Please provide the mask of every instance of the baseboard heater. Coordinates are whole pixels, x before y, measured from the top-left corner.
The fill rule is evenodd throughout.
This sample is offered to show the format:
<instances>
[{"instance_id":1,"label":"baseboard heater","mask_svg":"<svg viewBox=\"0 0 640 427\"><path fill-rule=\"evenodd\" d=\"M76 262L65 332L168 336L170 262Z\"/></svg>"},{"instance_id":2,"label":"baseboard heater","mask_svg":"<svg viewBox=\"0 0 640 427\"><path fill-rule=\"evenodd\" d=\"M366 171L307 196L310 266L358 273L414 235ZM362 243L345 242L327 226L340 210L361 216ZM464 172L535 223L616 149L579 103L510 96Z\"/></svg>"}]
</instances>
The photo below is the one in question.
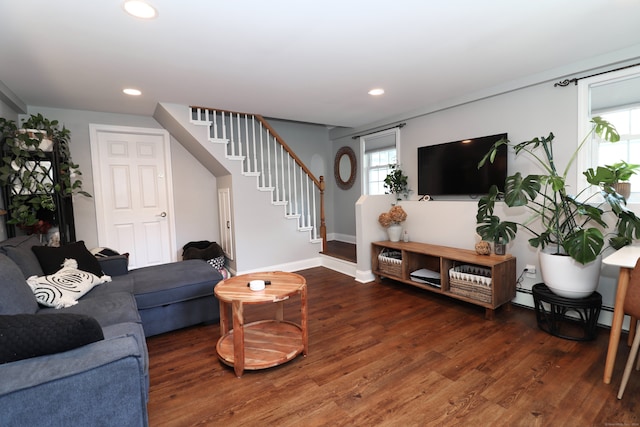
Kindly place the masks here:
<instances>
[{"instance_id":1,"label":"baseboard heater","mask_svg":"<svg viewBox=\"0 0 640 427\"><path fill-rule=\"evenodd\" d=\"M525 294L532 295L532 291L530 289L522 288L516 288L516 292L519 293ZM614 307L612 306L602 305L601 308L602 311L607 311L613 313L614 309ZM516 305L527 308L532 308L532 307L524 305L525 304L519 304L513 303Z\"/></svg>"}]
</instances>

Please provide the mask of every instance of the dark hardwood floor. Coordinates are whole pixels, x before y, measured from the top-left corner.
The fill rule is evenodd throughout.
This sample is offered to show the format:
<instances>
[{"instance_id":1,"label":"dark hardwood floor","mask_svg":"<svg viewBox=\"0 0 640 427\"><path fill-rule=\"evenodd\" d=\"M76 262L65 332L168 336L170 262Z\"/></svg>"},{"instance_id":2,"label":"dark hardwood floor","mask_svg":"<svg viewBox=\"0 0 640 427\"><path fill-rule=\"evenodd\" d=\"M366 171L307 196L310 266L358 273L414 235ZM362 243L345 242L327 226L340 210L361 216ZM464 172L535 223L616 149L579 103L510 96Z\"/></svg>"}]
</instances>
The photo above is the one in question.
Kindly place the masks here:
<instances>
[{"instance_id":1,"label":"dark hardwood floor","mask_svg":"<svg viewBox=\"0 0 640 427\"><path fill-rule=\"evenodd\" d=\"M232 369L220 363L216 356L215 345L219 335L219 325L198 326L150 338L148 342L150 358L150 395L148 407L151 426L436 426L630 426L640 424L640 372L633 372L622 401L616 395L629 350L623 335L611 384L605 385L602 380L609 330L601 329L595 342L577 342L556 338L538 329L533 311L522 307L498 310L494 321L484 320L484 309L392 281L362 284L345 275L319 267L298 272L307 278L309 301L309 354L278 367L259 371L246 371L242 378L235 377ZM273 316L273 305L245 307L245 316L249 321ZM298 299L285 304L285 319L297 320Z\"/></svg>"}]
</instances>

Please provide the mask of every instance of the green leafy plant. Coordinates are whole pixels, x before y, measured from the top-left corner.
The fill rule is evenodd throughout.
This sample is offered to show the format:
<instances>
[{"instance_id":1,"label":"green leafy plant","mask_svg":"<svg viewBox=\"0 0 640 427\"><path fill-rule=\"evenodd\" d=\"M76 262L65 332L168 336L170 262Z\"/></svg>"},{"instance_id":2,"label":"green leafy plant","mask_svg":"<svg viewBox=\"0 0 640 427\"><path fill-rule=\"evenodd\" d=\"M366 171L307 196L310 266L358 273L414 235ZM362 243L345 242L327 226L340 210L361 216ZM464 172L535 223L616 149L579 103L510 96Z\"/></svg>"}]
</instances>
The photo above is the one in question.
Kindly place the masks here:
<instances>
[{"instance_id":1,"label":"green leafy plant","mask_svg":"<svg viewBox=\"0 0 640 427\"><path fill-rule=\"evenodd\" d=\"M403 195L406 199L411 191L408 188L408 178L403 172L398 164L389 164L391 170L385 178L384 181L384 187L387 191L386 190L386 194L396 194L396 199L401 201L399 195Z\"/></svg>"},{"instance_id":2,"label":"green leafy plant","mask_svg":"<svg viewBox=\"0 0 640 427\"><path fill-rule=\"evenodd\" d=\"M616 249L631 243L633 239L640 238L640 219L626 208L626 200L611 187L598 177L598 172L591 174L592 169L583 172L591 186L596 186L598 191L592 192L587 187L575 196L570 194L566 183L567 175L579 152L594 133L609 142L618 142L619 136L613 125L597 116L592 121L592 129L579 144L565 168L560 172L554 158L553 149L554 134L513 145L507 140L498 141L478 164L480 168L488 161L492 161L498 147L505 144L514 148L516 156L525 154L541 167L545 173L524 176L519 172L506 178L504 192L500 192L496 186L492 186L488 194L482 197L478 203L476 230L484 240L509 242L514 239L520 226L535 236L527 241L535 248L555 247L555 253L569 255L578 262L585 264L595 260L604 248L604 236L602 230L608 228L604 215L610 211L615 219L614 232L609 239L609 244ZM494 213L495 205L501 199L509 207L526 207L532 215L524 222L504 221ZM609 171L613 174L612 167L605 166Z\"/></svg>"},{"instance_id":3,"label":"green leafy plant","mask_svg":"<svg viewBox=\"0 0 640 427\"><path fill-rule=\"evenodd\" d=\"M13 121L0 117L0 139L2 143L2 158L0 162L0 184L7 187L11 194L7 208L11 216L7 222L24 228L33 226L39 222L38 212L42 210L55 211L56 207L53 195L56 193L63 197L69 197L76 193L91 197L89 193L82 190L81 172L71 158L69 147L70 131L64 127L60 128L58 120L50 120L39 114L26 118L20 127ZM57 176L53 176L53 170L44 166L46 157L45 150L52 149L58 157L58 167Z\"/></svg>"},{"instance_id":4,"label":"green leafy plant","mask_svg":"<svg viewBox=\"0 0 640 427\"><path fill-rule=\"evenodd\" d=\"M588 182L593 185L607 186L611 186L618 183L628 181L636 172L640 165L636 164L630 164L624 161L620 161L612 165L598 166L595 170L591 168L582 173L586 176Z\"/></svg>"}]
</instances>

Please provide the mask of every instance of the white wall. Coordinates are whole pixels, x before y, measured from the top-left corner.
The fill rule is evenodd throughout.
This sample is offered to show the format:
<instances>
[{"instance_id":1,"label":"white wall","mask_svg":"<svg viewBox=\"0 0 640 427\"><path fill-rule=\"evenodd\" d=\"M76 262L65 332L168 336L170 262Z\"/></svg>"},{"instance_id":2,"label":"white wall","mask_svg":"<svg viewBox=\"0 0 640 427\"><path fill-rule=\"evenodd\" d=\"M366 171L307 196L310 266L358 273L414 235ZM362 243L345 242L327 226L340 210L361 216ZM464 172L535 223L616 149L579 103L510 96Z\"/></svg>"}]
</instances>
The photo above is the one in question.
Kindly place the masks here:
<instances>
[{"instance_id":1,"label":"white wall","mask_svg":"<svg viewBox=\"0 0 640 427\"><path fill-rule=\"evenodd\" d=\"M168 130L189 144L197 144L208 152L203 157L210 155L216 158L219 165L211 172L222 176L217 177L222 188L231 188L231 201L233 208L233 222L235 253L234 259L230 266L237 274L268 269L276 269L289 271L319 265L320 243L310 243L310 233L297 231L299 221L286 218L284 206L271 204L272 194L265 191L258 191L258 177L242 173L242 162L225 155L227 148L224 144L207 142L207 127L191 124L188 118L188 106L175 104L162 104L164 113L157 116ZM269 122L299 156L302 161L321 175L325 168L322 154L328 145L327 129L323 126L303 124L294 122L269 120ZM209 221L218 221L218 212L209 213Z\"/></svg>"},{"instance_id":2,"label":"white wall","mask_svg":"<svg viewBox=\"0 0 640 427\"><path fill-rule=\"evenodd\" d=\"M257 178L243 176L237 171L233 176L233 183L232 187L236 253L235 265L238 273L256 271L275 266L280 269L287 270L296 269L297 262L306 262L317 259L322 246L318 243L310 243L310 232L290 232L297 229L297 220L285 218L285 207L270 204L271 193L257 191ZM316 177L327 175L327 158L329 154L328 130L325 126L273 119L266 119L270 124Z\"/></svg>"},{"instance_id":3,"label":"white wall","mask_svg":"<svg viewBox=\"0 0 640 427\"><path fill-rule=\"evenodd\" d=\"M574 87L554 88L552 84L542 84L408 120L401 131L400 163L408 179L409 188L417 190L417 147L451 141L506 132L512 141L523 141L536 136L547 135L549 131L553 131L558 142L556 156L561 164L569 157L577 142L577 91ZM475 242L475 217L477 200L470 199L453 201L406 202L409 216L406 225L411 240L472 249ZM515 159L512 152L509 159L509 172L516 170L532 170L532 165L524 159ZM531 263L535 253L519 253L518 267ZM347 209L337 202L335 216L347 215ZM345 137L338 141L334 141L334 146L344 143ZM410 199L417 200L419 195L414 192Z\"/></svg>"},{"instance_id":4,"label":"white wall","mask_svg":"<svg viewBox=\"0 0 640 427\"><path fill-rule=\"evenodd\" d=\"M178 252L178 260L182 255L182 248L187 242L205 240L218 242L220 238L218 212L217 179L199 163L195 159L175 138L171 137L171 156L173 176L174 215L176 226L176 248Z\"/></svg>"},{"instance_id":5,"label":"white wall","mask_svg":"<svg viewBox=\"0 0 640 427\"><path fill-rule=\"evenodd\" d=\"M551 130L556 137L554 144L554 153L559 165L565 165L583 135L577 135L577 89L574 85L563 88L556 88L549 82L430 114L406 121L407 125L402 129L400 162L404 171L409 176L409 187L415 189L417 185L417 166L416 155L418 147L462 139L507 132L512 142L521 142L537 136L546 136ZM411 240L463 248L472 249L477 238L475 233L477 201L472 199L452 201L401 202L408 214L405 225ZM527 263L538 266L537 253L526 241L532 236L520 230L517 239L508 245L507 251L517 257L517 275L521 273ZM606 307L613 307L617 269L606 267L602 272L599 291L603 296L605 311L601 317L601 323L608 323L610 315ZM514 158L512 152L509 161L509 173L521 170L523 174L536 172L534 165L524 158ZM361 260L359 247L358 271L364 278L370 269L370 259L366 257ZM538 272L535 278L523 277L522 288L528 290L542 279ZM532 298L525 292L519 292L515 302L532 306ZM527 215L522 208L503 212L513 218L522 218ZM367 236L358 236L358 244L367 244L379 237L377 232L372 240ZM577 174L575 170L570 172L568 182L575 188ZM362 221L369 220L376 215L363 212ZM348 210L336 203L336 211L342 209L342 214L346 215ZM640 213L640 205L630 206L636 213ZM414 193L412 199L416 200L418 195ZM343 143L334 141L334 146Z\"/></svg>"}]
</instances>

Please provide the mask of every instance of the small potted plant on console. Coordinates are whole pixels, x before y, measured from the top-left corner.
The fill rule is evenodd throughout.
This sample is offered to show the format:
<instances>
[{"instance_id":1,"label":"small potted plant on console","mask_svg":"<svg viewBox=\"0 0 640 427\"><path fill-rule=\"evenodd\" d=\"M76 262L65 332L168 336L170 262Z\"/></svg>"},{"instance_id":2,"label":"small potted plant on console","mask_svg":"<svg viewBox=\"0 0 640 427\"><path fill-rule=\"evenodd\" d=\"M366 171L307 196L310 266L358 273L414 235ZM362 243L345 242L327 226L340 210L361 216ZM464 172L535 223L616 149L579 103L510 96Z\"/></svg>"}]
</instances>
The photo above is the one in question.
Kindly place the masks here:
<instances>
[{"instance_id":1,"label":"small potted plant on console","mask_svg":"<svg viewBox=\"0 0 640 427\"><path fill-rule=\"evenodd\" d=\"M401 201L400 195L402 195L406 200L411 191L408 187L408 176L404 175L403 171L398 164L392 164L388 166L390 166L391 170L385 178L384 181L384 188L389 191L386 191L387 194L395 194L396 201Z\"/></svg>"}]
</instances>

